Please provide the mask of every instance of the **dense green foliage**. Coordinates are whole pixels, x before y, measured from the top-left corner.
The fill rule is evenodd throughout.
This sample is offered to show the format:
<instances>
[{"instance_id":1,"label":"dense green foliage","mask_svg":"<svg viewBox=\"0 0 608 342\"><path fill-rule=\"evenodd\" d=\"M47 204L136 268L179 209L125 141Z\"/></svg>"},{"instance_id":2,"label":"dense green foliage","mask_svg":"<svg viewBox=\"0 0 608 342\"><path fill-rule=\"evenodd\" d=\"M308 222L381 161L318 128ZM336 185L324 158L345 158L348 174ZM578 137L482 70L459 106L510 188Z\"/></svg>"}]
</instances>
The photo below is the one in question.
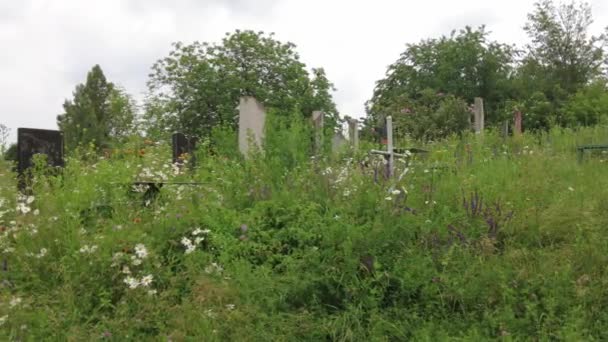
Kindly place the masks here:
<instances>
[{"instance_id":1,"label":"dense green foliage","mask_svg":"<svg viewBox=\"0 0 608 342\"><path fill-rule=\"evenodd\" d=\"M420 112L404 113L403 108L411 108L412 104L429 92L454 96L469 104L473 103L474 97L482 97L485 103L486 125L498 127L518 110L524 113L524 128L530 130L546 130L555 125L570 127L595 124L603 119L599 117L608 115L606 111L598 112L599 107L586 113L580 111L590 109L581 103L602 103L606 93L606 71L608 56L605 50L608 39L606 34L594 36L588 32L592 22L591 7L585 3L574 3L557 6L550 0L544 0L537 3L533 12L528 15L528 21L524 29L532 42L521 49L489 40L484 27L474 30L468 27L456 33L436 39L428 39L416 44L409 44L398 60L388 67L386 77L378 81L373 96L367 103L367 124L369 128L379 124L388 115L395 117L409 114L411 123L416 131L424 133L419 138L431 139L448 133L461 132L462 126L452 124L461 120L459 111L452 112L453 119L441 127L428 128L429 116L438 117L440 113Z\"/></svg>"},{"instance_id":2,"label":"dense green foliage","mask_svg":"<svg viewBox=\"0 0 608 342\"><path fill-rule=\"evenodd\" d=\"M153 136L161 136L166 133L178 130L191 135L208 137L214 127L221 126L235 127L238 120L237 108L240 96L254 96L267 107L289 112L297 108L304 117L309 117L314 110L320 110L326 113L328 126L337 121L337 111L330 93L333 87L327 78L323 69L312 69L312 76L306 71L304 63L300 62L293 43L283 43L262 32L244 31L236 31L224 38L220 44L214 44L195 42L191 44L175 43L174 48L168 57L160 60L155 64L148 84L150 92L146 105L146 120L149 133Z\"/></svg>"},{"instance_id":3,"label":"dense green foliage","mask_svg":"<svg viewBox=\"0 0 608 342\"><path fill-rule=\"evenodd\" d=\"M555 7L551 1L538 2L524 29L533 40L524 51L490 40L484 28L456 30L451 35L412 44L388 70L367 105L367 128L378 127L387 115L393 115L397 147L422 147L430 152L397 160L396 177L388 177L385 159L366 153L379 147L364 133L358 150L331 151L331 137L340 118L330 93L334 88L321 67L308 72L290 43L283 43L262 32L236 31L217 43L175 43L172 52L153 66L143 115L147 138L137 136L135 101L122 89L107 80L99 66L94 67L66 103L57 123L64 132L68 149L65 168L50 173L43 156L37 155L24 193L17 192L16 145L6 149L6 129L0 129L0 210L0 340L231 341L259 341L552 340L608 340L606 303L608 227L608 150L590 153L577 163L577 145L608 143L608 88L605 70L604 36L589 37L590 7L574 4ZM265 142L246 159L239 153L235 128L239 96L253 95L267 107ZM175 130L199 137L195 165L172 164L168 134ZM471 103L476 96L484 97L488 127L481 136L470 133ZM323 149L312 149L315 138L309 118L314 109L327 113ZM523 111L525 133L508 137L496 128L515 111ZM155 195L144 182L165 183Z\"/></svg>"},{"instance_id":4,"label":"dense green foliage","mask_svg":"<svg viewBox=\"0 0 608 342\"><path fill-rule=\"evenodd\" d=\"M97 64L87 75L86 83L77 85L73 95L73 100L66 100L64 104L64 113L57 117L57 125L64 134L66 147L71 150L79 146L86 146L93 144L100 148L107 148L114 142L121 142L134 132L135 110L134 102L124 90L107 81L102 69Z\"/></svg>"},{"instance_id":5,"label":"dense green foliage","mask_svg":"<svg viewBox=\"0 0 608 342\"><path fill-rule=\"evenodd\" d=\"M282 129L286 115L270 115L269 123L273 128L262 153L248 160L209 151L210 142L202 143L198 155L198 167L191 171L171 166L168 142L148 143L141 152L132 152L143 145L135 141L106 159L70 157L61 176L43 176L43 168L36 168L31 197L16 197L15 177L4 163L0 171L0 252L6 263L0 295L0 333L3 340L43 340L51 336L59 340L250 340L255 341L278 340L483 340L491 338L589 340L606 340L605 274L608 179L605 154L589 156L579 165L572 147L580 143L599 143L608 140L608 127L600 126L577 131L554 129L547 133L504 139L490 132L478 139L468 134L425 146L433 152L426 158L415 158L407 170L399 162L399 180L385 179L383 163L362 155L321 156L311 159L303 141L310 135L308 125L300 120L292 113L289 128ZM148 178L202 182L197 186L166 185L155 202L127 183Z\"/></svg>"}]
</instances>

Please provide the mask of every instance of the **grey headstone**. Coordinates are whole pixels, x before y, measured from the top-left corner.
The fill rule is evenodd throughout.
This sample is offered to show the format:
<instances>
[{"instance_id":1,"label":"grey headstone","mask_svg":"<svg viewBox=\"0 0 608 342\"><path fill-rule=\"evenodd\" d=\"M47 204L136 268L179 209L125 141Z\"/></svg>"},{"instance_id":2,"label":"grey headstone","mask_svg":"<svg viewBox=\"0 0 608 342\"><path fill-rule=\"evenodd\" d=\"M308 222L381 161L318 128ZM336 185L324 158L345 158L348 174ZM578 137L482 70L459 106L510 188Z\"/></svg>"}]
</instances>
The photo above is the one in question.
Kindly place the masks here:
<instances>
[{"instance_id":1,"label":"grey headstone","mask_svg":"<svg viewBox=\"0 0 608 342\"><path fill-rule=\"evenodd\" d=\"M348 129L349 137L352 147L356 150L358 149L359 141L359 135L358 120L353 118L347 117L346 116L346 120L348 124Z\"/></svg>"},{"instance_id":2,"label":"grey headstone","mask_svg":"<svg viewBox=\"0 0 608 342\"><path fill-rule=\"evenodd\" d=\"M484 110L483 99L480 97L475 97L474 102L475 100L474 109L474 125L475 133L479 134L483 133L484 127L485 115Z\"/></svg>"},{"instance_id":3,"label":"grey headstone","mask_svg":"<svg viewBox=\"0 0 608 342\"><path fill-rule=\"evenodd\" d=\"M348 142L344 136L341 132L336 132L333 137L332 140L332 150L333 152L337 152L341 150L344 146L348 144Z\"/></svg>"},{"instance_id":4,"label":"grey headstone","mask_svg":"<svg viewBox=\"0 0 608 342\"><path fill-rule=\"evenodd\" d=\"M312 119L314 130L315 153L319 153L321 151L323 143L324 116L324 113L321 111L313 111L312 115Z\"/></svg>"},{"instance_id":5,"label":"grey headstone","mask_svg":"<svg viewBox=\"0 0 608 342\"><path fill-rule=\"evenodd\" d=\"M253 143L260 147L264 139L264 130L266 115L264 106L254 98L249 96L241 97L239 105L239 148L240 152L247 156L251 147L248 143L251 136L253 139Z\"/></svg>"}]
</instances>

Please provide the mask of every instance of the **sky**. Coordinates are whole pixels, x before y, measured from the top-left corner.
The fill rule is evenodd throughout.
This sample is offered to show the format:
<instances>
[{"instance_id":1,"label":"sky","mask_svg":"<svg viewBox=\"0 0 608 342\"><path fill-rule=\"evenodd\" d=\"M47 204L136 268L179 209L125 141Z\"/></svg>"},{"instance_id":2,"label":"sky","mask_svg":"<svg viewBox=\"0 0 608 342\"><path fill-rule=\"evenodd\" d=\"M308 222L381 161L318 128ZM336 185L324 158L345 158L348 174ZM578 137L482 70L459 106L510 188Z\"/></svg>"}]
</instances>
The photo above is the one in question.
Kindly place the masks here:
<instances>
[{"instance_id":1,"label":"sky","mask_svg":"<svg viewBox=\"0 0 608 342\"><path fill-rule=\"evenodd\" d=\"M481 0L438 1L334 0L98 0L0 0L0 122L11 129L10 141L15 141L17 127L56 129L56 116L62 113L62 102L71 97L75 86L85 81L87 72L96 64L100 64L109 81L119 84L137 99L143 98L150 69L155 61L168 55L172 42L180 41L186 43L196 41L219 42L225 33L240 29L274 32L276 40L295 42L297 51L308 68L323 67L336 88L334 99L342 115L361 117L365 115L364 104L371 96L376 81L384 76L387 66L395 61L408 43L415 43L423 39L441 36L466 25L474 26L484 25L491 32L490 39L521 46L528 42L523 27L534 2L530 0L493 1ZM608 0L591 0L595 22L591 29L592 33L600 33L608 23Z\"/></svg>"}]
</instances>

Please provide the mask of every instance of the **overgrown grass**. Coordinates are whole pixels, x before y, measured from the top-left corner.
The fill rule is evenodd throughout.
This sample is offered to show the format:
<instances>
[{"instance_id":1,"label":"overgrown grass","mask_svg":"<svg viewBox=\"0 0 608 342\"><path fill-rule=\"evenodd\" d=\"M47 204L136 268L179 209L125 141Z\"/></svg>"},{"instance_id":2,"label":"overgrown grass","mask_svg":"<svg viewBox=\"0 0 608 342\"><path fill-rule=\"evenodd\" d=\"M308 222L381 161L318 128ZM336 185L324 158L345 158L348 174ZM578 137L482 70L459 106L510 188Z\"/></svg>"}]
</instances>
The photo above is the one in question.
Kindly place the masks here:
<instances>
[{"instance_id":1,"label":"overgrown grass","mask_svg":"<svg viewBox=\"0 0 608 342\"><path fill-rule=\"evenodd\" d=\"M105 159L73 155L60 176L45 176L42 169L34 173L31 198L22 198L19 211L15 177L6 163L0 167L1 257L5 261L0 292L0 332L2 340L210 340L253 341L282 340L337 341L404 340L558 339L571 340L607 339L606 286L608 207L608 155L597 153L578 164L574 148L579 143L608 143L608 127L598 127L573 131L556 129L548 133L505 139L490 131L483 138L472 135L429 144L430 155L414 157L406 174L400 161L397 173L402 180L386 179L383 163L365 155L371 144L363 142L359 152L310 158L309 132L303 123L287 125L272 121L275 129L263 151L246 160L235 154L217 153L223 149L203 143L195 170L184 168L174 174L168 144L135 142ZM133 191L128 182L149 178L201 182L193 186L164 185L158 198L147 203L142 192ZM229 133L220 131L221 141L234 141ZM398 145L409 148L415 143L404 141Z\"/></svg>"}]
</instances>

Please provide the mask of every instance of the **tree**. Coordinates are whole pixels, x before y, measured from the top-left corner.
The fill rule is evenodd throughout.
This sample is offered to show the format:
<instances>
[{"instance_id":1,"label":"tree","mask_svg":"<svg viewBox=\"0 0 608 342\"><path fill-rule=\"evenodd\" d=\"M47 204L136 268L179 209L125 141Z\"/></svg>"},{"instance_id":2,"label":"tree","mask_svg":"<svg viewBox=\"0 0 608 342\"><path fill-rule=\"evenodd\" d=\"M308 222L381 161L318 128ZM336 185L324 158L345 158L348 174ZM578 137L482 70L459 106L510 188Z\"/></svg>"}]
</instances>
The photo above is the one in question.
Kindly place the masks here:
<instances>
[{"instance_id":1,"label":"tree","mask_svg":"<svg viewBox=\"0 0 608 342\"><path fill-rule=\"evenodd\" d=\"M513 68L513 47L488 40L487 34L483 26L475 30L468 27L457 32L453 31L449 37L443 36L438 39L428 39L416 44L409 44L398 60L388 67L386 77L377 82L372 98L366 103L369 122L377 123L388 115L401 115L399 111L406 103L427 96L423 93L430 91L438 94L451 95L470 103L477 97L483 97L488 115L486 120L489 124L498 120L495 109L506 99L510 98L512 92L510 79Z\"/></svg>"},{"instance_id":2,"label":"tree","mask_svg":"<svg viewBox=\"0 0 608 342\"><path fill-rule=\"evenodd\" d=\"M571 95L602 74L606 61L605 47L608 42L606 34L595 36L589 34L588 29L593 22L590 4L572 2L568 4L562 4L556 7L552 0L544 0L536 3L534 11L528 15L528 21L524 29L532 41L527 46L527 54L522 62L519 75L522 94L531 94L535 91L542 91L550 101L556 101L563 98L563 94Z\"/></svg>"},{"instance_id":3,"label":"tree","mask_svg":"<svg viewBox=\"0 0 608 342\"><path fill-rule=\"evenodd\" d=\"M313 80L311 80L292 43L283 43L275 40L272 34L268 35L262 32L238 31L227 35L220 44L213 44L196 42L189 45L175 43L169 56L156 62L153 66L148 84L149 92L146 104L146 115L149 132L157 132L179 130L185 133L200 136L209 135L213 127L218 126L236 127L238 113L236 109L240 96L249 95L255 97L269 107L289 113L295 108L299 108L303 115L310 115L312 110L323 110L337 117L337 111L329 93L333 88L322 69L313 69Z\"/></svg>"},{"instance_id":4,"label":"tree","mask_svg":"<svg viewBox=\"0 0 608 342\"><path fill-rule=\"evenodd\" d=\"M114 140L123 138L133 132L135 112L133 101L122 88L116 87L113 83L108 82L99 65L95 65L87 75L86 83L77 85L73 95L73 100L66 100L63 106L65 112L57 117L58 127L64 132L66 148L72 149L80 145L86 145L93 143L99 148L106 147Z\"/></svg>"}]
</instances>

